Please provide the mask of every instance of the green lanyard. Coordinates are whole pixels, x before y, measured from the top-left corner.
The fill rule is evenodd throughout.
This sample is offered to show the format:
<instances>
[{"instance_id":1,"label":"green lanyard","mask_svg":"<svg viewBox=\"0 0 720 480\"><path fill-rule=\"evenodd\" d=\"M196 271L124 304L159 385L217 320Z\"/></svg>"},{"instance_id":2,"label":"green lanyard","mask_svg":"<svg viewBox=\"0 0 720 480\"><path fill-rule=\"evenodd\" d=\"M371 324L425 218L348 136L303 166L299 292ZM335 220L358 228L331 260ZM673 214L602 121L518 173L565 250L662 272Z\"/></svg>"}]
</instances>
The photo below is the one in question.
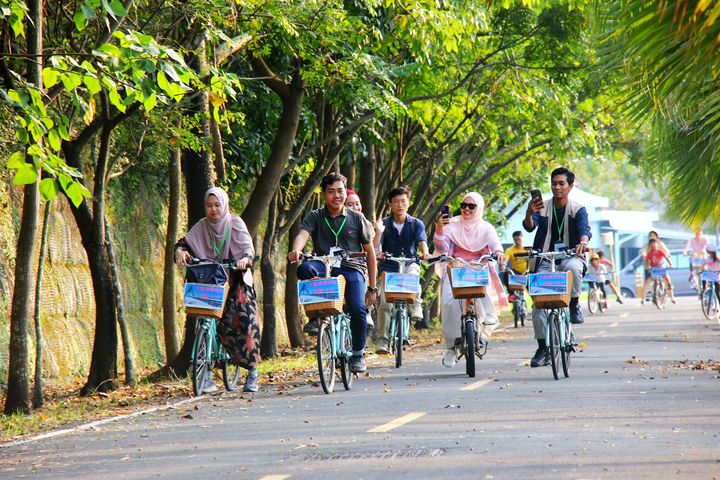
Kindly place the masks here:
<instances>
[{"instance_id":1,"label":"green lanyard","mask_svg":"<svg viewBox=\"0 0 720 480\"><path fill-rule=\"evenodd\" d=\"M558 241L562 241L562 234L565 220L565 216L563 216L562 223L558 221L557 213L554 203L553 205L553 211L557 227L558 237Z\"/></svg>"},{"instance_id":2,"label":"green lanyard","mask_svg":"<svg viewBox=\"0 0 720 480\"><path fill-rule=\"evenodd\" d=\"M335 238L335 246L339 245L338 244L338 239L339 235L342 231L347 219L347 215L343 220L338 230L336 231L334 230L330 224L327 219L327 217L323 217L326 224L333 234Z\"/></svg>"},{"instance_id":3,"label":"green lanyard","mask_svg":"<svg viewBox=\"0 0 720 480\"><path fill-rule=\"evenodd\" d=\"M221 252L227 239L228 235L230 231L230 228L228 228L225 233L223 237L222 241L219 247L217 245L214 239L211 239L212 245L215 251L218 258L220 258L221 254Z\"/></svg>"}]
</instances>

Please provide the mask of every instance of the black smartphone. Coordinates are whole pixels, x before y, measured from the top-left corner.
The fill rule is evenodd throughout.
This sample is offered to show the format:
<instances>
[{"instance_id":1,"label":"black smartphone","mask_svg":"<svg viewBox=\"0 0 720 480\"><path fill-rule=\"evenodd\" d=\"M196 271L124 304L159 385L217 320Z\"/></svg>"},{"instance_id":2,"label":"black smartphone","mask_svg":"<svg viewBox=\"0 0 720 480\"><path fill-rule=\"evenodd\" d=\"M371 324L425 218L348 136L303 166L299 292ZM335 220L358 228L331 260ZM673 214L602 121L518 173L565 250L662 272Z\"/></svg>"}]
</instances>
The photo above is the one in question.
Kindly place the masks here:
<instances>
[{"instance_id":1,"label":"black smartphone","mask_svg":"<svg viewBox=\"0 0 720 480\"><path fill-rule=\"evenodd\" d=\"M533 202L539 199L542 200L542 194L540 190L538 189L532 189L530 193L531 197L531 201L533 201Z\"/></svg>"},{"instance_id":2,"label":"black smartphone","mask_svg":"<svg viewBox=\"0 0 720 480\"><path fill-rule=\"evenodd\" d=\"M443 205L441 208L441 212L443 216L449 217L450 213L450 209L449 205Z\"/></svg>"}]
</instances>

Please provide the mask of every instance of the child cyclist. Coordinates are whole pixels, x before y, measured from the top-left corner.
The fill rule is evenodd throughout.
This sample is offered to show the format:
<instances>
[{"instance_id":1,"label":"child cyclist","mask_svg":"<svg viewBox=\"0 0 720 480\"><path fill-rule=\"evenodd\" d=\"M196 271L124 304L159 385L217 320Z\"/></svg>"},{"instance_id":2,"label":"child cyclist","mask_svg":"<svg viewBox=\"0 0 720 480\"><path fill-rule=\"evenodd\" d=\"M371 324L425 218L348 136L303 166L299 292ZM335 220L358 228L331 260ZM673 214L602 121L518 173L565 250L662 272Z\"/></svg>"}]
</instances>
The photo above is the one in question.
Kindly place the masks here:
<instances>
[{"instance_id":1,"label":"child cyclist","mask_svg":"<svg viewBox=\"0 0 720 480\"><path fill-rule=\"evenodd\" d=\"M708 258L704 268L705 271L716 272L720 272L720 258L718 258L717 249L715 245L710 244L706 246L706 251L708 255ZM715 282L715 293L720 301L720 282ZM703 291L707 282L703 279L702 284Z\"/></svg>"},{"instance_id":2,"label":"child cyclist","mask_svg":"<svg viewBox=\"0 0 720 480\"><path fill-rule=\"evenodd\" d=\"M597 286L603 293L606 300L607 298L607 293L605 287L606 280L607 268L600 260L600 257L596 255L593 255L590 260L590 264L588 267L588 274L595 276L596 278L595 282Z\"/></svg>"},{"instance_id":3,"label":"child cyclist","mask_svg":"<svg viewBox=\"0 0 720 480\"><path fill-rule=\"evenodd\" d=\"M648 251L645 257L646 269L650 270L657 267L665 267L666 263L672 268L672 262L668 253L661 249L657 239L652 238L649 242L648 247ZM668 274L666 272L664 279L668 289L672 303L677 303L674 294L673 287ZM652 279L651 276L645 279L642 292L641 304L644 304L645 300L645 293Z\"/></svg>"}]
</instances>

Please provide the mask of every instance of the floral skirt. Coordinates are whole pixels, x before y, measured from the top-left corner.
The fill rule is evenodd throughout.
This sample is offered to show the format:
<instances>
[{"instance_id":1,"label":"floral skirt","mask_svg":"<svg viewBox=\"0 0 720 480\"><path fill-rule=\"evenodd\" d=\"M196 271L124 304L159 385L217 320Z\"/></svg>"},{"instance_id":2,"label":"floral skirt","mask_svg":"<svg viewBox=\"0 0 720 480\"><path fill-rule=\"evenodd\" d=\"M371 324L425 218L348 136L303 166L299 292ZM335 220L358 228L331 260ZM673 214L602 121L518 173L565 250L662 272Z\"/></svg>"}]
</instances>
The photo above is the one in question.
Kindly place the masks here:
<instances>
[{"instance_id":1,"label":"floral skirt","mask_svg":"<svg viewBox=\"0 0 720 480\"><path fill-rule=\"evenodd\" d=\"M218 332L220 340L230 357L230 363L249 369L255 368L260 361L260 329L256 319L257 306L256 301L256 295L253 287L247 285L240 279L232 288L225 306L225 310L222 318L218 323Z\"/></svg>"}]
</instances>

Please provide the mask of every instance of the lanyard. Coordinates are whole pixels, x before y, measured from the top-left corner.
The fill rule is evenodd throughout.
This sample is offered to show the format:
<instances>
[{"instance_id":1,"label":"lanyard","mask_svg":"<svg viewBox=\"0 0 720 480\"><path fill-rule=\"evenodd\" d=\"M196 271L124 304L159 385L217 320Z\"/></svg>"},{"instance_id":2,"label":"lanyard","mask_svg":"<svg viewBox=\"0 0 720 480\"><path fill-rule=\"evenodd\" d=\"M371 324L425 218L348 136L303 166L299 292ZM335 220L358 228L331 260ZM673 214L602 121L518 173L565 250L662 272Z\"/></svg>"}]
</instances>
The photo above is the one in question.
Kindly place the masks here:
<instances>
[{"instance_id":1,"label":"lanyard","mask_svg":"<svg viewBox=\"0 0 720 480\"><path fill-rule=\"evenodd\" d=\"M327 219L327 217L323 216L324 220L328 227L331 231L335 238L335 246L339 245L338 244L338 238L347 220L347 216L344 218L338 230L336 231L334 230Z\"/></svg>"},{"instance_id":2,"label":"lanyard","mask_svg":"<svg viewBox=\"0 0 720 480\"><path fill-rule=\"evenodd\" d=\"M217 255L219 259L221 255L221 252L227 239L228 235L230 231L230 228L228 228L225 233L223 237L222 241L219 247L217 245L214 239L211 239L212 244L213 248Z\"/></svg>"},{"instance_id":3,"label":"lanyard","mask_svg":"<svg viewBox=\"0 0 720 480\"><path fill-rule=\"evenodd\" d=\"M562 241L562 234L565 220L565 216L563 215L562 223L558 221L557 213L554 203L553 205L553 211L557 227L558 237L558 241Z\"/></svg>"}]
</instances>

